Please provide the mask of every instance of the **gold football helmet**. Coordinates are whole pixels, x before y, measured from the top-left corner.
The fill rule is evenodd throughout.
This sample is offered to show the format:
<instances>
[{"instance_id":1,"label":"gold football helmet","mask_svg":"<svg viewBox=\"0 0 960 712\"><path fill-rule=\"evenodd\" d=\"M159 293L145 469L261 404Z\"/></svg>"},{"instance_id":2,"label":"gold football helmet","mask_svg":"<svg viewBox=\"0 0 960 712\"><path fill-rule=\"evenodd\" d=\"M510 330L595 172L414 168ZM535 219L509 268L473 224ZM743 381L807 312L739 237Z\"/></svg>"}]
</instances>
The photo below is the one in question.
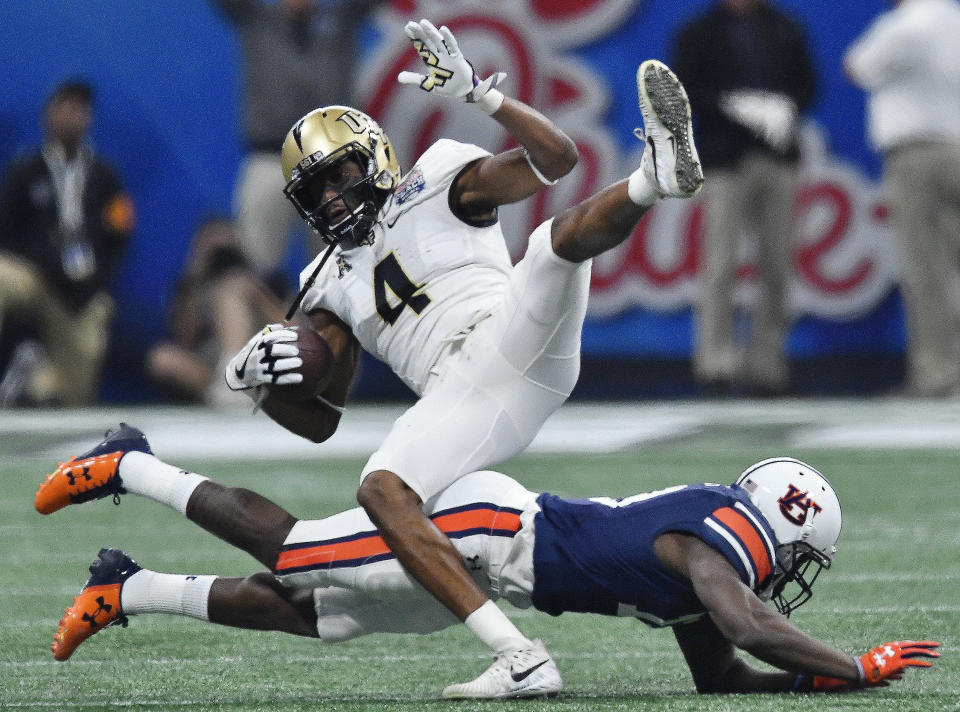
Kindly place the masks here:
<instances>
[{"instance_id":1,"label":"gold football helmet","mask_svg":"<svg viewBox=\"0 0 960 712\"><path fill-rule=\"evenodd\" d=\"M345 106L327 106L312 111L298 121L287 134L282 147L281 162L284 176L287 181L284 192L306 222L317 231L328 244L335 244L346 238L361 244L369 241L379 211L400 180L400 168L392 144L377 122L361 111ZM348 159L357 161L363 177L345 186L333 198L323 199L327 191L327 177L332 167ZM329 206L339 199L347 208L339 211L333 223L328 218Z\"/></svg>"}]
</instances>

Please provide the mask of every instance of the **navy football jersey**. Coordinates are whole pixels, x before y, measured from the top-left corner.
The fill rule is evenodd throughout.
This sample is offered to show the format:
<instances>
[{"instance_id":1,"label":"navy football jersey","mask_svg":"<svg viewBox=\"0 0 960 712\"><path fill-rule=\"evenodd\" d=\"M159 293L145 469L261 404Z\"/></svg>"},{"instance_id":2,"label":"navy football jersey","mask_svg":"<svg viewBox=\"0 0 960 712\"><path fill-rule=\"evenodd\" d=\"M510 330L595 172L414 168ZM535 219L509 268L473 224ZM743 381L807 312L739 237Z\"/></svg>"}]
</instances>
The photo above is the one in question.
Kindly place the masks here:
<instances>
[{"instance_id":1,"label":"navy football jersey","mask_svg":"<svg viewBox=\"0 0 960 712\"><path fill-rule=\"evenodd\" d=\"M535 518L534 574L533 603L536 608L556 616L566 611L637 617L655 628L698 619L707 613L688 582L664 567L654 554L653 542L662 533L677 532L696 536L725 556L748 586L760 595L770 582L775 560L775 536L767 521L752 504L742 487L707 484L680 486L621 499L566 500L546 493L537 498L541 511Z\"/></svg>"}]
</instances>

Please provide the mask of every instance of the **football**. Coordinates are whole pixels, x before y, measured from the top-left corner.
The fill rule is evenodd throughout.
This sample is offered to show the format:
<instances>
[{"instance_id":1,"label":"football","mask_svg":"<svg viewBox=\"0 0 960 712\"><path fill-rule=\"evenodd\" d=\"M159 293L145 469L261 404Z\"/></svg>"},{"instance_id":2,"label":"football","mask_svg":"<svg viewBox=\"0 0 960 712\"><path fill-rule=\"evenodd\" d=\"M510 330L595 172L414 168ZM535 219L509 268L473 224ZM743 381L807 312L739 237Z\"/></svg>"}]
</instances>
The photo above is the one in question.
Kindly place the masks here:
<instances>
[{"instance_id":1,"label":"football","mask_svg":"<svg viewBox=\"0 0 960 712\"><path fill-rule=\"evenodd\" d=\"M303 379L300 383L284 385L269 385L271 395L275 395L285 400L298 401L309 399L317 395L319 386L333 365L334 359L332 351L324 339L316 332L308 327L295 326L291 328L297 332L297 345L303 364L297 371L302 374Z\"/></svg>"}]
</instances>

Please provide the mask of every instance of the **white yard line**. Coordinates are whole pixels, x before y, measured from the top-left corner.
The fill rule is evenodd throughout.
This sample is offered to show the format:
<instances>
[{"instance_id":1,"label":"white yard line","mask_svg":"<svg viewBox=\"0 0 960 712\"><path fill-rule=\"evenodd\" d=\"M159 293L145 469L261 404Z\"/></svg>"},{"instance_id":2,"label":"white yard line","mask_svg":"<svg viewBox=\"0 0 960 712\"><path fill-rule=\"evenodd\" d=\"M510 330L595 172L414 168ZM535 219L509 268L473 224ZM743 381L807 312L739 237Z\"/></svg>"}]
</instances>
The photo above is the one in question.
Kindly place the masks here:
<instances>
[{"instance_id":1,"label":"white yard line","mask_svg":"<svg viewBox=\"0 0 960 712\"><path fill-rule=\"evenodd\" d=\"M549 420L528 450L533 453L552 454L606 452L630 449L653 443L687 438L714 427L777 427L787 448L960 448L960 401L914 401L902 399L836 400L731 401L723 402L678 401L568 404ZM59 411L16 411L0 413L0 459L5 455L4 442L11 436L43 436L37 456L59 458L88 449L97 433L123 419L145 430L155 450L170 460L200 458L247 460L365 457L375 450L403 409L403 405L362 405L349 408L336 435L319 446L284 431L261 413L254 415L244 412L221 413L199 408L105 408Z\"/></svg>"}]
</instances>

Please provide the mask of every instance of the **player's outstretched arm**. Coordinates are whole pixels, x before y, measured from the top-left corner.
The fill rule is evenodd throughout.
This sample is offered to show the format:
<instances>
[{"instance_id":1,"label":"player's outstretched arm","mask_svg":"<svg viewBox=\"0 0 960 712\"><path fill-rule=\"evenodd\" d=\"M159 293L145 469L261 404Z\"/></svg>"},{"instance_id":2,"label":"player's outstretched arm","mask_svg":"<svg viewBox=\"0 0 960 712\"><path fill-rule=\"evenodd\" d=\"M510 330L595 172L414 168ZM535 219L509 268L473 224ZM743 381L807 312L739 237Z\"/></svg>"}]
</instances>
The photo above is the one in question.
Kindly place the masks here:
<instances>
[{"instance_id":1,"label":"player's outstretched arm","mask_svg":"<svg viewBox=\"0 0 960 712\"><path fill-rule=\"evenodd\" d=\"M908 666L929 667L931 662L921 659L939 656L934 649L939 644L931 642L912 643L908 641L885 644L859 657L853 657L809 635L758 598L741 580L731 565L717 552L698 539L687 543L682 573L689 578L699 598L709 612L709 619L695 627L676 627L675 633L690 667L698 690L703 692L804 691L826 691L849 688L886 685L888 680L899 679ZM735 656L733 648L739 648L786 672L766 672L754 669Z\"/></svg>"},{"instance_id":2,"label":"player's outstretched arm","mask_svg":"<svg viewBox=\"0 0 960 712\"><path fill-rule=\"evenodd\" d=\"M791 690L797 677L796 673L760 670L750 665L737 655L737 650L723 635L708 616L695 622L674 626L674 634L691 672L696 689L700 693L782 692Z\"/></svg>"},{"instance_id":3,"label":"player's outstretched arm","mask_svg":"<svg viewBox=\"0 0 960 712\"><path fill-rule=\"evenodd\" d=\"M522 102L504 96L495 86L506 76L500 72L481 80L475 73L472 64L464 57L454 36L444 25L437 29L427 19L416 22L408 22L404 29L424 63L424 74L406 71L399 73L398 79L401 83L414 85L431 94L474 104L503 125L522 146L476 162L465 171L457 182L453 198L463 214L481 217L497 206L519 201L554 183L573 169L579 157L573 141L550 120Z\"/></svg>"},{"instance_id":4,"label":"player's outstretched arm","mask_svg":"<svg viewBox=\"0 0 960 712\"><path fill-rule=\"evenodd\" d=\"M493 117L508 130L521 146L478 161L464 172L457 183L458 195L454 196L467 211L513 203L531 196L547 185L552 185L574 168L578 160L578 152L572 139L544 115L520 101L507 97Z\"/></svg>"}]
</instances>

